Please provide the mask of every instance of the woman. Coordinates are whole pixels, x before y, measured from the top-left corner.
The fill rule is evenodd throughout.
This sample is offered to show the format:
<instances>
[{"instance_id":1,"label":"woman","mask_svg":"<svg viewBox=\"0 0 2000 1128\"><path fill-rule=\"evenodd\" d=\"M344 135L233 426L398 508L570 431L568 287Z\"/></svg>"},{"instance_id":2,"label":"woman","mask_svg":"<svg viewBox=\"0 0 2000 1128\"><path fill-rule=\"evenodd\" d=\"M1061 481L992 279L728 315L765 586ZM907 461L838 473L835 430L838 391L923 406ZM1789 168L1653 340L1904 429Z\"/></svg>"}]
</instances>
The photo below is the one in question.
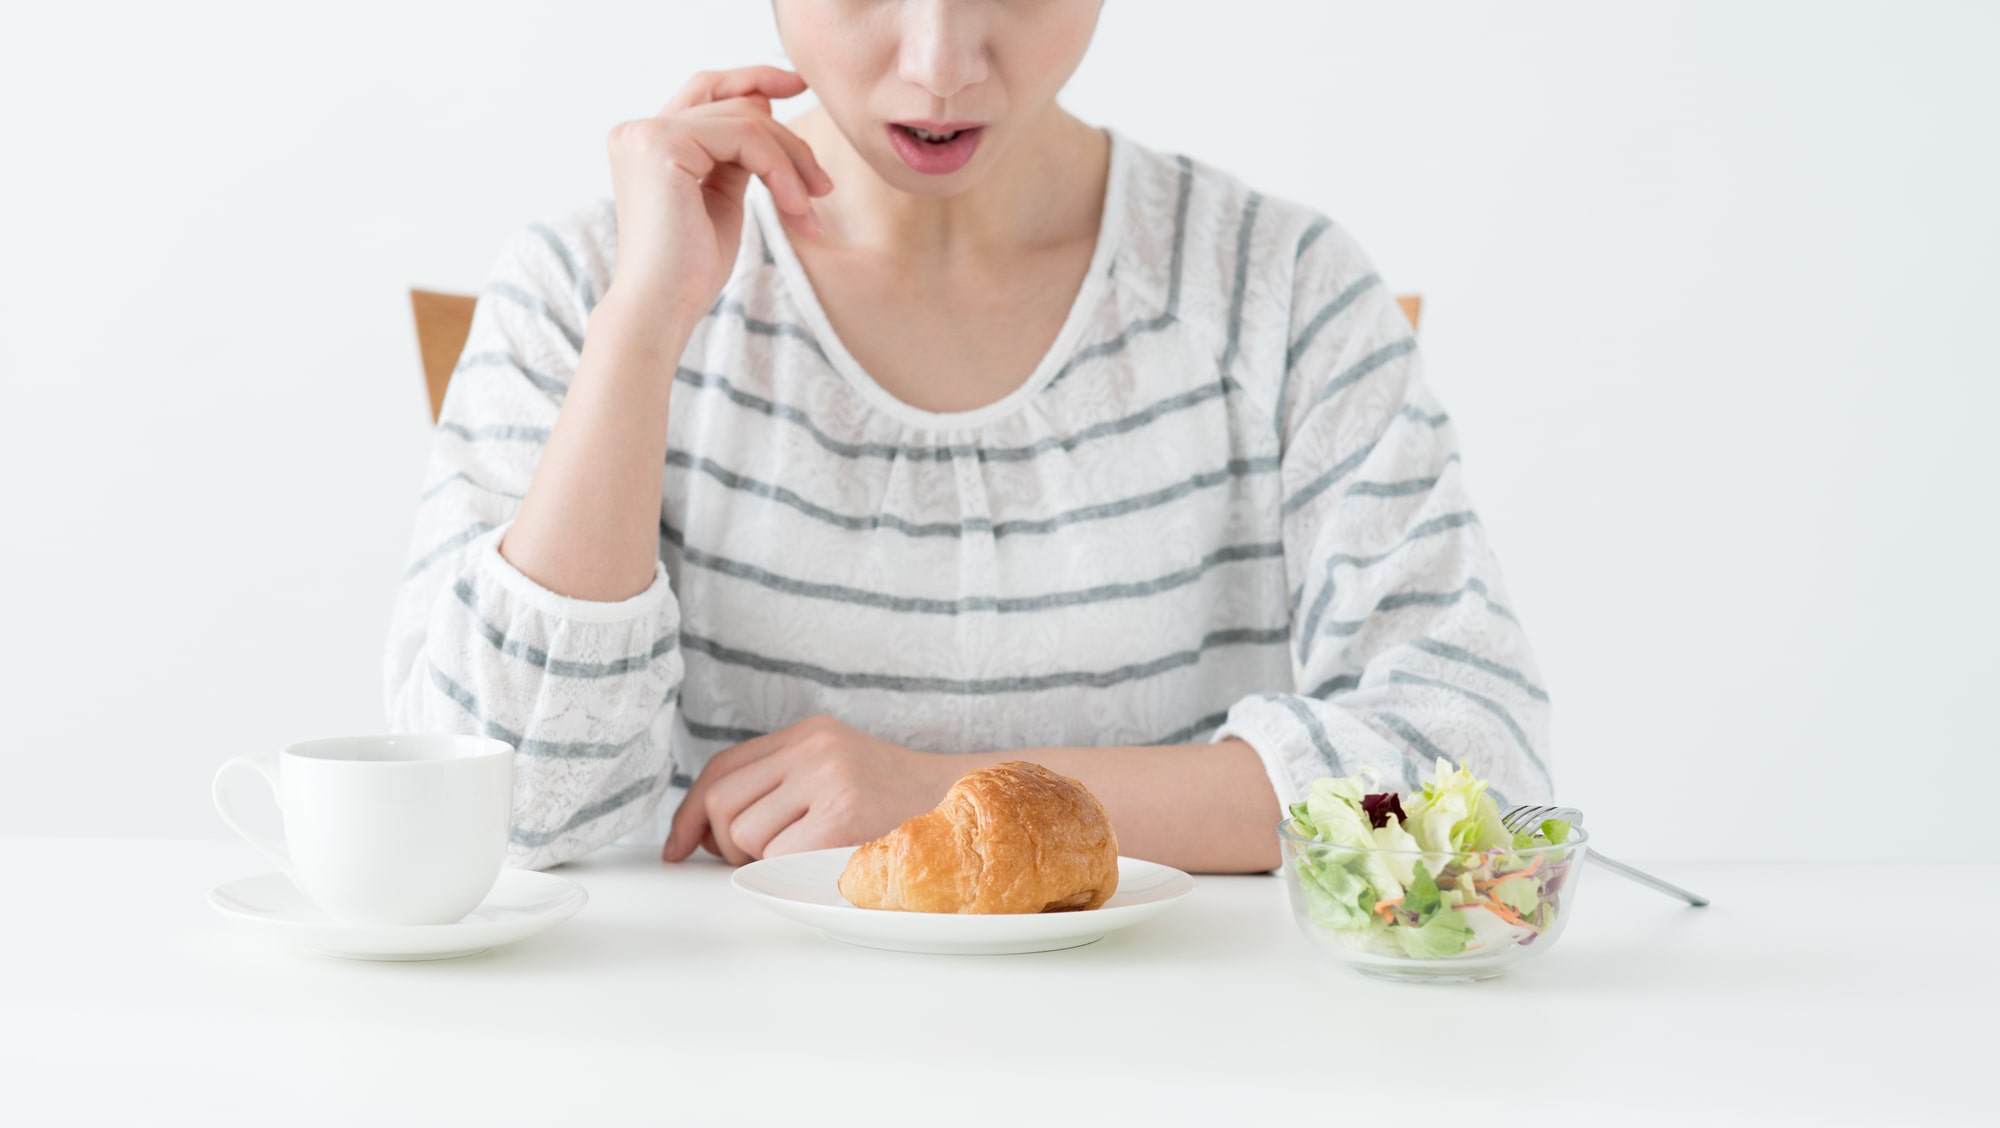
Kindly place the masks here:
<instances>
[{"instance_id":1,"label":"woman","mask_svg":"<svg viewBox=\"0 0 2000 1128\"><path fill-rule=\"evenodd\" d=\"M1081 122L1055 102L1095 31L1098 0L779 3L778 30L798 73L760 66L696 75L655 117L619 124L609 136L614 198L520 232L494 264L442 411L388 648L385 690L393 729L489 732L518 746L511 865L544 868L613 841L662 841L669 861L705 848L732 861L869 840L935 804L959 773L1004 758L1029 758L1084 781L1111 811L1123 852L1198 871L1256 871L1278 864L1274 826L1308 781L1374 763L1406 787L1440 754L1462 760L1511 801L1547 797L1547 697L1464 488L1453 428L1423 379L1409 325L1354 240L1312 208L1261 194L1214 167ZM781 125L769 105L811 86L820 105Z\"/></svg>"}]
</instances>

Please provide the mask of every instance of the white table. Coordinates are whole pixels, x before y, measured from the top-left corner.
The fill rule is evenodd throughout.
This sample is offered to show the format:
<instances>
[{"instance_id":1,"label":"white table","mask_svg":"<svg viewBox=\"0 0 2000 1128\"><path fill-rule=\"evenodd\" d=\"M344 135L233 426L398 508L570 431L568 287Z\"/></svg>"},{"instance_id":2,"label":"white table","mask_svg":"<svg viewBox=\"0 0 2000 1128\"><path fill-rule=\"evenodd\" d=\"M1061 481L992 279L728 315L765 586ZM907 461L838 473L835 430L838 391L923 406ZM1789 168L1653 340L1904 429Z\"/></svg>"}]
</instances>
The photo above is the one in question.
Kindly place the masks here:
<instances>
[{"instance_id":1,"label":"white table","mask_svg":"<svg viewBox=\"0 0 2000 1128\"><path fill-rule=\"evenodd\" d=\"M0 1123L588 1124L1120 1122L1249 1123L1272 1116L1289 1126L1813 1123L1995 1123L1996 982L1990 953L2000 932L1999 866L1658 865L1658 873L1713 896L1713 908L1694 911L1595 868L1587 870L1566 932L1549 954L1497 980L1465 986L1373 982L1322 960L1294 929L1277 876L1202 877L1193 896L1162 917L1084 948L1022 957L915 956L849 947L768 913L732 889L720 862L664 866L651 850L614 847L556 870L588 888L588 907L552 932L473 957L433 963L361 963L282 950L216 916L204 901L212 885L268 868L239 840L12 837L0 948Z\"/></svg>"}]
</instances>

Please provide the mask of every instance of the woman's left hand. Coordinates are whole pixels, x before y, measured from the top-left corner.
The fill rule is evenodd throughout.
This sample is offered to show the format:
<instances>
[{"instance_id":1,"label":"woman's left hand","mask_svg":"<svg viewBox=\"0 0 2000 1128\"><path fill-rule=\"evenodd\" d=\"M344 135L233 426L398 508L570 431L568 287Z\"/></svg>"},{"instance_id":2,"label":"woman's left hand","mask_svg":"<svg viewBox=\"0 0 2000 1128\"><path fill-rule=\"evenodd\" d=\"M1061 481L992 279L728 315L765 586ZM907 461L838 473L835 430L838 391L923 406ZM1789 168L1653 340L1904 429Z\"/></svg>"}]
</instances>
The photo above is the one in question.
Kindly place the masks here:
<instances>
[{"instance_id":1,"label":"woman's left hand","mask_svg":"<svg viewBox=\"0 0 2000 1128\"><path fill-rule=\"evenodd\" d=\"M674 815L662 854L663 860L679 862L703 845L735 865L758 858L815 849L859 844L887 833L908 818L935 807L950 784L947 757L911 749L873 737L831 717L820 714L777 731L723 749L709 761Z\"/></svg>"}]
</instances>

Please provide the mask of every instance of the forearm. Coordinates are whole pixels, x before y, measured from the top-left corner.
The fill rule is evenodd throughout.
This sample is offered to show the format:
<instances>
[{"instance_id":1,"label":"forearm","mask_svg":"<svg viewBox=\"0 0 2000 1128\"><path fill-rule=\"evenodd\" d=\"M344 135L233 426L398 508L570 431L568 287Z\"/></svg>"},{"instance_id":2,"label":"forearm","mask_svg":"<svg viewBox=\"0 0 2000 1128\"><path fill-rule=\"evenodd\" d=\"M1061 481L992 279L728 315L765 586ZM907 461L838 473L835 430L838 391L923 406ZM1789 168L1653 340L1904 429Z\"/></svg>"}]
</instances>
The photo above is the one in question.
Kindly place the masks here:
<instances>
[{"instance_id":1,"label":"forearm","mask_svg":"<svg viewBox=\"0 0 2000 1128\"><path fill-rule=\"evenodd\" d=\"M1218 743L1159 746L1058 747L940 756L940 768L953 779L973 768L1014 759L1033 761L1080 781L1104 803L1118 836L1120 853L1194 872L1261 872L1280 865L1276 827L1283 814L1260 758L1247 742L1227 739Z\"/></svg>"},{"instance_id":2,"label":"forearm","mask_svg":"<svg viewBox=\"0 0 2000 1128\"><path fill-rule=\"evenodd\" d=\"M640 593L653 581L658 555L658 527L668 429L668 406L675 370L695 322L663 312L669 308L638 293L620 294L614 286L592 313L579 363L530 485L499 550L518 571L552 591L578 599L615 602Z\"/></svg>"}]
</instances>

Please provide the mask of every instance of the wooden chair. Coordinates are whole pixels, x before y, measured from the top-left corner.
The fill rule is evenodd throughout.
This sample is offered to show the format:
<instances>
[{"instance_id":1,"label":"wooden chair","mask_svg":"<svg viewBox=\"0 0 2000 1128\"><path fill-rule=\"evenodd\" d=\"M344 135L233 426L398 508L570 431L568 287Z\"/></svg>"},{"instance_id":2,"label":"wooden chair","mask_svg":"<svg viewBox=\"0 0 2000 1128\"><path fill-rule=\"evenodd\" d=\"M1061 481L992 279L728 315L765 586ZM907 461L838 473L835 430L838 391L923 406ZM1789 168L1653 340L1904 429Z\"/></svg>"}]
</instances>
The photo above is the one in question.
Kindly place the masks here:
<instances>
[{"instance_id":1,"label":"wooden chair","mask_svg":"<svg viewBox=\"0 0 2000 1128\"><path fill-rule=\"evenodd\" d=\"M449 380L464 349L476 303L476 296L414 289L410 291L422 364L434 423L438 420Z\"/></svg>"},{"instance_id":2,"label":"wooden chair","mask_svg":"<svg viewBox=\"0 0 2000 1128\"><path fill-rule=\"evenodd\" d=\"M419 345L434 423L438 420L449 380L465 345L476 304L476 296L412 289L410 293L419 341ZM1412 294L1399 296L1397 302L1415 331L1421 308L1421 296Z\"/></svg>"}]
</instances>

